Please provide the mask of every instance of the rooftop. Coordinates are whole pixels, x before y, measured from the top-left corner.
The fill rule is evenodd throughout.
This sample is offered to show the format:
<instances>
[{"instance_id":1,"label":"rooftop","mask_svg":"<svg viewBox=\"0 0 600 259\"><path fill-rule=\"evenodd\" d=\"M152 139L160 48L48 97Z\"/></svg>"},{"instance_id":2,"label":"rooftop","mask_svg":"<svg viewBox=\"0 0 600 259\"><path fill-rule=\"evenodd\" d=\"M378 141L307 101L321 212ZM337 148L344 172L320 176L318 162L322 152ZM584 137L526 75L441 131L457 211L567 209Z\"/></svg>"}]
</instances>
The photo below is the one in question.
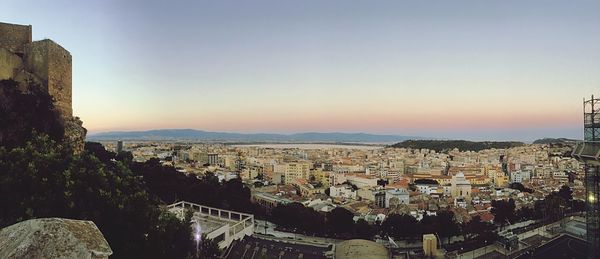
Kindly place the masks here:
<instances>
[{"instance_id":1,"label":"rooftop","mask_svg":"<svg viewBox=\"0 0 600 259\"><path fill-rule=\"evenodd\" d=\"M234 241L231 245L224 258L230 259L259 258L269 258L292 259L302 258L305 259L325 259L324 252L328 251L329 249L325 247L302 245L264 239L251 236L247 236L242 240Z\"/></svg>"},{"instance_id":2,"label":"rooftop","mask_svg":"<svg viewBox=\"0 0 600 259\"><path fill-rule=\"evenodd\" d=\"M344 241L336 245L335 250L335 259L352 259L356 258L367 259L388 259L389 255L387 249L382 245L372 241L359 239L350 240Z\"/></svg>"}]
</instances>

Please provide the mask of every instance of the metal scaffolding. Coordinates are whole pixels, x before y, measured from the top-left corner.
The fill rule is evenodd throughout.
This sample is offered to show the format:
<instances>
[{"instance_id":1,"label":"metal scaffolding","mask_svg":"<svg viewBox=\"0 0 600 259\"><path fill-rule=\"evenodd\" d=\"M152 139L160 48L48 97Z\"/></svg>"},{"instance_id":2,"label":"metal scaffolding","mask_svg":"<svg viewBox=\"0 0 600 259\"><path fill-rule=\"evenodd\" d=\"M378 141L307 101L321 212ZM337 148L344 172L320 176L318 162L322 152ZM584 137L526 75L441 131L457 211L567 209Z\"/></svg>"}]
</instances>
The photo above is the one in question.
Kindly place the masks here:
<instances>
[{"instance_id":1,"label":"metal scaffolding","mask_svg":"<svg viewBox=\"0 0 600 259\"><path fill-rule=\"evenodd\" d=\"M588 258L600 258L600 217L599 213L600 207L598 201L600 197L600 99L593 96L588 100L583 99L584 121L584 141L577 143L573 151L573 157L575 157L580 161L584 162L586 195L586 225L588 248Z\"/></svg>"}]
</instances>

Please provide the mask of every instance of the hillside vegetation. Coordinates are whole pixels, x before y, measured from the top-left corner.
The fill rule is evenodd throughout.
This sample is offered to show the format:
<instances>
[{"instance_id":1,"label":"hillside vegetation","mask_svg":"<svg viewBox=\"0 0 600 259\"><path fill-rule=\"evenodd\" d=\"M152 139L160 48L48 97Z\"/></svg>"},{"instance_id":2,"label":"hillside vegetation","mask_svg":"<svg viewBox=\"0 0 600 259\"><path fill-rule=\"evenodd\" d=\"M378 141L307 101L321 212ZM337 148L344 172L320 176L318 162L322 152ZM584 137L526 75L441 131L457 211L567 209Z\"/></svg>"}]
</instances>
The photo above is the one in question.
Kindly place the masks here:
<instances>
[{"instance_id":1,"label":"hillside vegetation","mask_svg":"<svg viewBox=\"0 0 600 259\"><path fill-rule=\"evenodd\" d=\"M51 97L44 91L39 91L37 85L31 85L29 91L22 92L17 89L14 81L2 80L0 86L0 202L0 228L8 226L28 219L55 217L93 221L105 237L114 253L110 258L196 258L195 247L191 235L189 220L182 221L160 207L166 203L163 194L157 190L153 177L150 173L162 170L177 171L173 168L164 168L158 163L146 163L140 164L132 162L130 154L116 154L106 151L100 144L88 143L83 151L76 154L63 138L64 126L58 116ZM219 253L215 242L205 242L209 249L203 249L202 258L214 258ZM186 177L183 175L170 174L174 177ZM232 203L225 195L223 201ZM186 197L174 197L170 201Z\"/></svg>"},{"instance_id":2,"label":"hillside vegetation","mask_svg":"<svg viewBox=\"0 0 600 259\"><path fill-rule=\"evenodd\" d=\"M390 147L401 148L424 149L436 150L434 151L439 152L446 152L453 149L457 148L461 151L478 151L486 149L504 149L526 145L522 142L507 141L501 142L495 142L489 141L479 142L460 140L407 140L393 145Z\"/></svg>"}]
</instances>

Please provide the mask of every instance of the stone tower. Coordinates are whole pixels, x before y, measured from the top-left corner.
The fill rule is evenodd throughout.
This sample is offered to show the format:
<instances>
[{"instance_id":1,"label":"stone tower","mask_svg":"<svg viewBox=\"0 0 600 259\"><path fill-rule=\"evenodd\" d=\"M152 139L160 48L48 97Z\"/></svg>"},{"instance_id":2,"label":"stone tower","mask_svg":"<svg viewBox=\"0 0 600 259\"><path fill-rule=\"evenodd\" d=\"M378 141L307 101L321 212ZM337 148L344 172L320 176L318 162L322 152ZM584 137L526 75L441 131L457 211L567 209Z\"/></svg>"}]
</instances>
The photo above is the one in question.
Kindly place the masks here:
<instances>
[{"instance_id":1,"label":"stone tower","mask_svg":"<svg viewBox=\"0 0 600 259\"><path fill-rule=\"evenodd\" d=\"M82 126L82 121L72 115L72 58L70 53L60 45L49 39L37 41L32 41L32 27L28 25L23 25L0 23L0 79L11 79L20 82L23 90L29 81L37 82L53 98L55 106L63 119L65 128L65 138L74 148L76 152L83 150L86 131Z\"/></svg>"},{"instance_id":2,"label":"stone tower","mask_svg":"<svg viewBox=\"0 0 600 259\"><path fill-rule=\"evenodd\" d=\"M69 52L51 40L47 40L36 41L26 45L23 58L25 69L42 80L42 84L46 89L50 95L54 97L56 107L64 117L72 117L72 67L71 56Z\"/></svg>"}]
</instances>

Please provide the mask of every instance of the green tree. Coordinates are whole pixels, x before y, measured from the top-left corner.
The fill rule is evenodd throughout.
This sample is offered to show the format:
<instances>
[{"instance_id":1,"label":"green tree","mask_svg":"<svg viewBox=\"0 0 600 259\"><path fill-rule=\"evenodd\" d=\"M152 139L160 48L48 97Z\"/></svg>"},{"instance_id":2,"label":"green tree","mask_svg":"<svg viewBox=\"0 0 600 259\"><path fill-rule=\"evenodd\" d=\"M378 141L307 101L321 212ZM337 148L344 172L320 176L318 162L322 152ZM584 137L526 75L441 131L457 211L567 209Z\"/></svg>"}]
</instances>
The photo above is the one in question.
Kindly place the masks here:
<instances>
[{"instance_id":1,"label":"green tree","mask_svg":"<svg viewBox=\"0 0 600 259\"><path fill-rule=\"evenodd\" d=\"M19 83L13 80L0 80L0 145L9 149L20 146L30 140L35 132L44 133L51 139L55 141L61 141L64 136L64 124L58 112L53 103L52 97L37 84L31 83L27 84L27 90L23 92L19 88Z\"/></svg>"},{"instance_id":2,"label":"green tree","mask_svg":"<svg viewBox=\"0 0 600 259\"><path fill-rule=\"evenodd\" d=\"M460 234L460 227L455 220L453 211L439 211L435 217L435 225L437 229L437 233L439 234L440 238L446 237L447 238ZM449 243L449 238L448 241Z\"/></svg>"},{"instance_id":3,"label":"green tree","mask_svg":"<svg viewBox=\"0 0 600 259\"><path fill-rule=\"evenodd\" d=\"M563 185L559 190L557 194L558 194L558 196L564 199L564 201L568 202L572 200L573 198L572 193L573 193L570 187L566 185Z\"/></svg>"},{"instance_id":4,"label":"green tree","mask_svg":"<svg viewBox=\"0 0 600 259\"><path fill-rule=\"evenodd\" d=\"M464 226L463 230L463 234L467 240L472 239L482 239L490 241L494 238L495 232L495 227L491 224L486 222L482 222L480 216L475 216L468 222Z\"/></svg>"},{"instance_id":5,"label":"green tree","mask_svg":"<svg viewBox=\"0 0 600 259\"><path fill-rule=\"evenodd\" d=\"M52 98L39 86L32 84L24 91L19 90L16 82L11 80L0 80L0 203L3 208L0 211L0 228L28 219L46 217L59 217L94 221L107 240L114 252L112 258L179 258L189 255L189 222L179 220L169 213L158 208L162 204L156 196L147 192L148 187L144 181L129 169L133 164L131 154L123 154L119 156L107 151L99 144L88 143L82 153L74 155L68 143L64 141L64 123L53 104Z\"/></svg>"},{"instance_id":6,"label":"green tree","mask_svg":"<svg viewBox=\"0 0 600 259\"><path fill-rule=\"evenodd\" d=\"M492 200L492 206L491 213L494 214L494 221L496 224L500 224L501 227L505 226L509 222L514 221L515 217L515 203L512 198L508 200Z\"/></svg>"},{"instance_id":7,"label":"green tree","mask_svg":"<svg viewBox=\"0 0 600 259\"><path fill-rule=\"evenodd\" d=\"M58 144L47 135L34 133L31 140L22 146L8 150L4 147L0 147L0 202L6 209L0 210L0 225L4 227L26 219L44 217L61 217L94 221L106 238L114 252L113 258L130 258L142 256L148 258L164 257L159 255L175 258L186 249L172 249L159 245L150 245L149 240L160 239L163 245L174 243L180 244L181 236L189 236L189 232L184 235L186 222L168 221L170 215L159 210L159 201L147 193L142 182L120 161L103 162L88 151L75 155L68 149Z\"/></svg>"},{"instance_id":8,"label":"green tree","mask_svg":"<svg viewBox=\"0 0 600 259\"><path fill-rule=\"evenodd\" d=\"M162 210L155 225L149 231L145 251L151 251L151 253L146 253L144 257L147 258L184 258L192 256L194 254L195 246L192 236L192 230L189 223L189 218L183 221L179 219L173 214Z\"/></svg>"},{"instance_id":9,"label":"green tree","mask_svg":"<svg viewBox=\"0 0 600 259\"><path fill-rule=\"evenodd\" d=\"M529 220L536 219L536 215L535 210L529 207L523 207L519 209L515 212L517 220L524 221Z\"/></svg>"},{"instance_id":10,"label":"green tree","mask_svg":"<svg viewBox=\"0 0 600 259\"><path fill-rule=\"evenodd\" d=\"M365 220L364 219L360 219L356 222L355 227L355 238L363 239L372 240L375 234L375 228L371 225Z\"/></svg>"},{"instance_id":11,"label":"green tree","mask_svg":"<svg viewBox=\"0 0 600 259\"><path fill-rule=\"evenodd\" d=\"M354 217L353 213L346 209L341 207L337 207L330 211L327 215L327 225L332 234L337 235L341 235L353 232L354 221L353 218Z\"/></svg>"},{"instance_id":12,"label":"green tree","mask_svg":"<svg viewBox=\"0 0 600 259\"><path fill-rule=\"evenodd\" d=\"M395 238L404 239L412 239L417 237L418 233L418 221L413 217L409 215L405 214L391 214L385 219L381 225L381 230L386 234Z\"/></svg>"},{"instance_id":13,"label":"green tree","mask_svg":"<svg viewBox=\"0 0 600 259\"><path fill-rule=\"evenodd\" d=\"M220 247L219 249L218 243L211 239L206 238L206 235L202 235L201 242L200 240L199 247L199 254L198 258L205 259L215 259L220 258L221 252Z\"/></svg>"},{"instance_id":14,"label":"green tree","mask_svg":"<svg viewBox=\"0 0 600 259\"><path fill-rule=\"evenodd\" d=\"M550 220L557 220L561 218L564 214L566 210L567 205L564 199L560 195L553 193L545 197L544 201L544 205L545 219Z\"/></svg>"}]
</instances>

